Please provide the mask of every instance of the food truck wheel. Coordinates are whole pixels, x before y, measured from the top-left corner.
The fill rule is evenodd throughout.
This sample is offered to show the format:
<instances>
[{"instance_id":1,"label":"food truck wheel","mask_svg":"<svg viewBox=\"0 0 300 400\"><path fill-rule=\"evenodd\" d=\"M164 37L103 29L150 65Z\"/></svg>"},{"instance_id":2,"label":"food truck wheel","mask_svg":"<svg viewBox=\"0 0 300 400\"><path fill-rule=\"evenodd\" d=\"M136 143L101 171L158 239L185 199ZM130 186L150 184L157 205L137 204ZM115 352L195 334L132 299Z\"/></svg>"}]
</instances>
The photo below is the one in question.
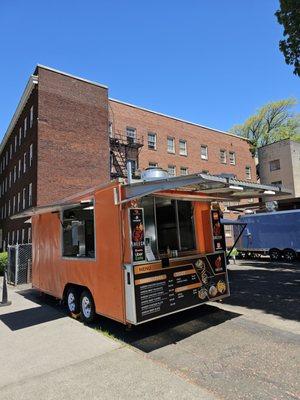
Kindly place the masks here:
<instances>
[{"instance_id":1,"label":"food truck wheel","mask_svg":"<svg viewBox=\"0 0 300 400\"><path fill-rule=\"evenodd\" d=\"M279 249L274 248L269 250L269 254L271 261L279 261L279 260L281 257L281 253Z\"/></svg>"},{"instance_id":2,"label":"food truck wheel","mask_svg":"<svg viewBox=\"0 0 300 400\"><path fill-rule=\"evenodd\" d=\"M89 323L93 321L95 317L95 307L93 298L90 292L86 290L84 290L81 295L80 300L80 307L81 317L83 321L84 322Z\"/></svg>"},{"instance_id":3,"label":"food truck wheel","mask_svg":"<svg viewBox=\"0 0 300 400\"><path fill-rule=\"evenodd\" d=\"M68 311L72 314L78 314L79 312L79 297L76 288L71 286L71 287L68 288L66 295L66 304L67 302Z\"/></svg>"},{"instance_id":4,"label":"food truck wheel","mask_svg":"<svg viewBox=\"0 0 300 400\"><path fill-rule=\"evenodd\" d=\"M284 259L286 262L290 262L291 263L295 261L296 259L296 252L292 249L286 248L288 249L284 249L283 253Z\"/></svg>"}]
</instances>

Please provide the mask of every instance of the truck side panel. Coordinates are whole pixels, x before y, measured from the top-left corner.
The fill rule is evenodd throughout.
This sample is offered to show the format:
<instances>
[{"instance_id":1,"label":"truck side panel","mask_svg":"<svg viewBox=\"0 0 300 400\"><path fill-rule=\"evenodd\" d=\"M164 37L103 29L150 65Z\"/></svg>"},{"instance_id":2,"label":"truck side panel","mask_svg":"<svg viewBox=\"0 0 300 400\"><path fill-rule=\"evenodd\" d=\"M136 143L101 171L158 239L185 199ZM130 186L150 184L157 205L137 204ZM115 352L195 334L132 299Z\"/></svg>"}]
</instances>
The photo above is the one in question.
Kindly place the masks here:
<instances>
[{"instance_id":1,"label":"truck side panel","mask_svg":"<svg viewBox=\"0 0 300 400\"><path fill-rule=\"evenodd\" d=\"M64 290L66 284L71 283L86 286L91 292L95 302L96 312L122 322L125 322L123 273L122 266L122 250L119 206L114 205L114 197L113 188L111 187L95 193L95 231L96 259L72 258L62 257L61 244L61 238L62 230L59 213L49 213L33 217L33 285L37 288L58 298L62 298Z\"/></svg>"},{"instance_id":2,"label":"truck side panel","mask_svg":"<svg viewBox=\"0 0 300 400\"><path fill-rule=\"evenodd\" d=\"M300 210L293 211L288 211L258 214L250 216L244 216L240 218L240 222L246 222L247 226L237 245L237 250L245 249L250 250L268 250L272 248L277 248L281 250L288 248L290 248L300 252Z\"/></svg>"}]
</instances>

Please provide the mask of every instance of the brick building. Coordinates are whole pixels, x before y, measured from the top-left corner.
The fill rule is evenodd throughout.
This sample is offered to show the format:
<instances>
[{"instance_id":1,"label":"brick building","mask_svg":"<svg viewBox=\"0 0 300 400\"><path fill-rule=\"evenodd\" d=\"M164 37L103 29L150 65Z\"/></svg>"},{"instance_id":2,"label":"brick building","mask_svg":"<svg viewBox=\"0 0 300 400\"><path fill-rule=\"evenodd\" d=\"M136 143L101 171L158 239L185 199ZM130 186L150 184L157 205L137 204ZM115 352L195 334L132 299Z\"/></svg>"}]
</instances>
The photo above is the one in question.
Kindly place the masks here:
<instances>
[{"instance_id":1,"label":"brick building","mask_svg":"<svg viewBox=\"0 0 300 400\"><path fill-rule=\"evenodd\" d=\"M31 242L31 224L23 220L9 220L10 216L26 208L53 203L77 192L109 180L118 176L126 176L126 161L130 159L134 171L157 165L169 170L170 176L204 171L214 174L229 173L242 180L256 180L254 161L251 156L248 143L245 139L230 134L148 110L108 98L108 87L43 66L38 66L30 78L9 126L0 146L0 250L13 243Z\"/></svg>"}]
</instances>

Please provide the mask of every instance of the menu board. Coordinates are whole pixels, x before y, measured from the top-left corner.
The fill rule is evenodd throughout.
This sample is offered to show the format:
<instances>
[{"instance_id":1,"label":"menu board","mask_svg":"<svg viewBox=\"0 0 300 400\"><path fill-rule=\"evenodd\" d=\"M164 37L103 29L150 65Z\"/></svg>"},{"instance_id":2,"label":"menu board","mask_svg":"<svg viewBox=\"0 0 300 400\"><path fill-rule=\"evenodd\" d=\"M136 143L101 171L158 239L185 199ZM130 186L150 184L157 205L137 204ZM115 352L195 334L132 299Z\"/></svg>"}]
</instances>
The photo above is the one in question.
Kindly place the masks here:
<instances>
[{"instance_id":1,"label":"menu board","mask_svg":"<svg viewBox=\"0 0 300 400\"><path fill-rule=\"evenodd\" d=\"M130 208L129 211L130 220L131 234L131 240L132 254L133 262L141 261L145 261L145 253L144 230L144 217L142 208Z\"/></svg>"},{"instance_id":2,"label":"menu board","mask_svg":"<svg viewBox=\"0 0 300 400\"><path fill-rule=\"evenodd\" d=\"M229 288L226 270L226 264L224 252L218 252L190 260L186 260L179 265L163 268L158 263L151 265L136 265L134 270L135 282L135 294L137 322L141 322L153 318L203 303L207 301L222 298L229 295Z\"/></svg>"},{"instance_id":3,"label":"menu board","mask_svg":"<svg viewBox=\"0 0 300 400\"><path fill-rule=\"evenodd\" d=\"M226 250L226 245L224 227L220 222L221 218L220 211L218 210L211 210L212 225L213 235L214 247L215 251Z\"/></svg>"}]
</instances>

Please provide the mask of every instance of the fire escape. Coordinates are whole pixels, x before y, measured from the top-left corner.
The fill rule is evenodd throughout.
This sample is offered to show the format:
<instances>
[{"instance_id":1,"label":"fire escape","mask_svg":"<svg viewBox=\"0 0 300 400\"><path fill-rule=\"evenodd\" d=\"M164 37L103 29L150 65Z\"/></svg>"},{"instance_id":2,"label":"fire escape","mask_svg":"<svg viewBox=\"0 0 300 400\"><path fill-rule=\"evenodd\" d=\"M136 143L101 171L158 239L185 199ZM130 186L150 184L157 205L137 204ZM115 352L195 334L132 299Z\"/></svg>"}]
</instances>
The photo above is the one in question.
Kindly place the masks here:
<instances>
[{"instance_id":1,"label":"fire escape","mask_svg":"<svg viewBox=\"0 0 300 400\"><path fill-rule=\"evenodd\" d=\"M137 177L138 161L139 154L143 145L143 137L137 137L136 134L133 136L129 136L125 133L117 132L112 132L109 137L110 143L111 170L111 177L112 179L120 177L123 178L127 177L127 162L129 161L131 164L133 177Z\"/></svg>"}]
</instances>

